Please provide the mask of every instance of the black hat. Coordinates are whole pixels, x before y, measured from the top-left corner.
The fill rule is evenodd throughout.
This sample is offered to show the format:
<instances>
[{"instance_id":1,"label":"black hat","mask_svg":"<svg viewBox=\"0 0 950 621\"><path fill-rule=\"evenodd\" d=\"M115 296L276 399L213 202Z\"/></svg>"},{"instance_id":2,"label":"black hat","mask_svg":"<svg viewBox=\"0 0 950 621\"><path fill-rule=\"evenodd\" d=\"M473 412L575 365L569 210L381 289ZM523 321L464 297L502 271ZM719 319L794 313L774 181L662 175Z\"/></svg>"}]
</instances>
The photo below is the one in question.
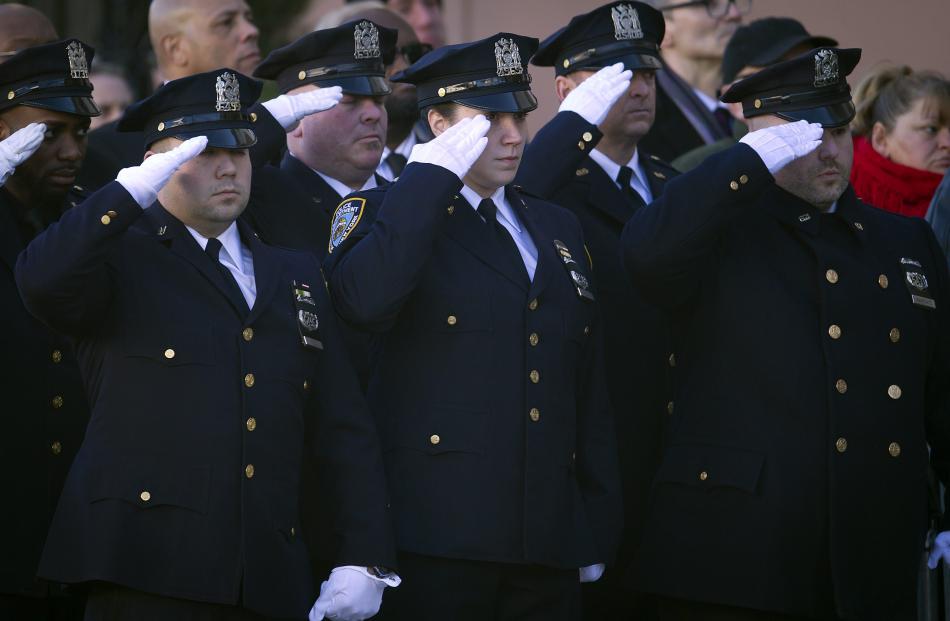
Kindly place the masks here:
<instances>
[{"instance_id":1,"label":"black hat","mask_svg":"<svg viewBox=\"0 0 950 621\"><path fill-rule=\"evenodd\" d=\"M635 70L662 68L658 49L665 33L665 20L660 12L643 2L628 1L610 3L587 13L573 17L568 25L555 33L542 42L531 63L540 66L554 66L557 75L564 75L579 70L596 70L622 61L626 69Z\"/></svg>"},{"instance_id":2,"label":"black hat","mask_svg":"<svg viewBox=\"0 0 950 621\"><path fill-rule=\"evenodd\" d=\"M214 71L192 75L167 82L150 96L129 106L118 124L118 130L124 132L143 131L146 148L161 138L174 137L184 140L197 136L207 136L209 147L242 149L254 145L256 141L253 125L257 119L256 114L247 112L247 108L257 100L262 88L262 83L247 77L232 69L219 69Z\"/></svg>"},{"instance_id":3,"label":"black hat","mask_svg":"<svg viewBox=\"0 0 950 621\"><path fill-rule=\"evenodd\" d=\"M743 115L747 118L770 114L792 121L804 120L830 128L846 125L853 119L855 111L846 77L853 71L861 56L861 49L818 48L793 59L772 65L734 84L722 97L722 101L728 103L743 102Z\"/></svg>"},{"instance_id":4,"label":"black hat","mask_svg":"<svg viewBox=\"0 0 950 621\"><path fill-rule=\"evenodd\" d=\"M390 81L414 84L417 88L418 105L420 109L440 103L455 102L477 109L496 112L527 112L537 108L537 100L530 89L531 78L522 61L531 57L538 45L538 39L509 33L499 33L490 37L474 42L445 46L431 51L405 70L392 77Z\"/></svg>"},{"instance_id":5,"label":"black hat","mask_svg":"<svg viewBox=\"0 0 950 621\"><path fill-rule=\"evenodd\" d=\"M92 98L92 85L88 78L90 64L94 56L94 49L77 39L68 39L22 49L0 65L0 94L0 111L19 105L23 105L90 117L102 114Z\"/></svg>"},{"instance_id":6,"label":"black hat","mask_svg":"<svg viewBox=\"0 0 950 621\"><path fill-rule=\"evenodd\" d=\"M724 51L722 66L723 83L728 84L735 80L738 73L745 67L766 67L782 60L784 56L796 48L808 49L837 46L838 42L830 37L810 35L801 23L794 19L783 17L768 17L753 21L738 28L731 37Z\"/></svg>"},{"instance_id":7,"label":"black hat","mask_svg":"<svg viewBox=\"0 0 950 621\"><path fill-rule=\"evenodd\" d=\"M288 45L271 52L254 71L254 77L276 80L281 91L285 93L295 88L309 84L316 84L320 86L340 86L344 93L355 95L378 96L388 94L391 90L385 79L385 66L393 63L397 30L382 27L366 19L349 22L337 27L319 30L308 34Z\"/></svg>"}]
</instances>

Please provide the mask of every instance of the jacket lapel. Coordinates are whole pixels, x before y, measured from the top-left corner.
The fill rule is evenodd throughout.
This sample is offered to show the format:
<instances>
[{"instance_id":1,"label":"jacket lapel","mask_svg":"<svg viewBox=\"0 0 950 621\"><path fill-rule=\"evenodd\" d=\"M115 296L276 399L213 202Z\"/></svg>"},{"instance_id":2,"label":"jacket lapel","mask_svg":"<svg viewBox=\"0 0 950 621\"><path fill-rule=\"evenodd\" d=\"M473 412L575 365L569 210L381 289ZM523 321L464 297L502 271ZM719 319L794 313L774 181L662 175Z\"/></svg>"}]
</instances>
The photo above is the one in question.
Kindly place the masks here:
<instances>
[{"instance_id":1,"label":"jacket lapel","mask_svg":"<svg viewBox=\"0 0 950 621\"><path fill-rule=\"evenodd\" d=\"M256 320L268 305L278 290L281 265L273 250L264 244L244 222L239 221L238 225L242 241L247 245L251 252L253 260L256 287L257 293L254 305L248 318L248 325ZM286 286L290 287L289 281Z\"/></svg>"},{"instance_id":2,"label":"jacket lapel","mask_svg":"<svg viewBox=\"0 0 950 621\"><path fill-rule=\"evenodd\" d=\"M509 202L518 215L522 224L530 234L538 252L538 259L534 278L531 283L530 297L534 298L539 296L549 283L553 274L559 267L559 260L553 244L554 236L547 228L544 221L539 217L540 206L531 204L515 189L509 186L506 192Z\"/></svg>"},{"instance_id":3,"label":"jacket lapel","mask_svg":"<svg viewBox=\"0 0 950 621\"><path fill-rule=\"evenodd\" d=\"M653 200L659 198L663 192L666 183L669 179L667 173L659 167L655 165L653 159L648 155L641 152L640 157L641 166L646 174Z\"/></svg>"},{"instance_id":4,"label":"jacket lapel","mask_svg":"<svg viewBox=\"0 0 950 621\"><path fill-rule=\"evenodd\" d=\"M332 188L319 175L288 152L284 157L281 163L281 169L298 182L303 191L309 196L312 205L322 210L328 218L332 217L333 212L343 198Z\"/></svg>"},{"instance_id":5,"label":"jacket lapel","mask_svg":"<svg viewBox=\"0 0 950 621\"><path fill-rule=\"evenodd\" d=\"M601 167L591 160L588 168L590 173L581 179L588 184L588 201L589 205L605 214L623 226L632 216L635 209L630 200L622 192Z\"/></svg>"}]
</instances>

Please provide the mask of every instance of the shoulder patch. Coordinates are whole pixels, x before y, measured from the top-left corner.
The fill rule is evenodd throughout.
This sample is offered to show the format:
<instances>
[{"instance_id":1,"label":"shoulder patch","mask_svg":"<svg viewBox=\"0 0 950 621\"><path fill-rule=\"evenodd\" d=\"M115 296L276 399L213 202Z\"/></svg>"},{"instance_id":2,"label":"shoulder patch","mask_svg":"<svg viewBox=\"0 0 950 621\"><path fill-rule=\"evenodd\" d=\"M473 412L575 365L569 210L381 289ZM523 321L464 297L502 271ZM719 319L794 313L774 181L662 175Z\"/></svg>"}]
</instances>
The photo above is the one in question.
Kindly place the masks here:
<instances>
[{"instance_id":1,"label":"shoulder patch","mask_svg":"<svg viewBox=\"0 0 950 621\"><path fill-rule=\"evenodd\" d=\"M331 221L329 245L328 246L328 253L332 253L333 250L341 245L357 226L363 214L366 202L365 198L349 198L340 203L334 213Z\"/></svg>"}]
</instances>

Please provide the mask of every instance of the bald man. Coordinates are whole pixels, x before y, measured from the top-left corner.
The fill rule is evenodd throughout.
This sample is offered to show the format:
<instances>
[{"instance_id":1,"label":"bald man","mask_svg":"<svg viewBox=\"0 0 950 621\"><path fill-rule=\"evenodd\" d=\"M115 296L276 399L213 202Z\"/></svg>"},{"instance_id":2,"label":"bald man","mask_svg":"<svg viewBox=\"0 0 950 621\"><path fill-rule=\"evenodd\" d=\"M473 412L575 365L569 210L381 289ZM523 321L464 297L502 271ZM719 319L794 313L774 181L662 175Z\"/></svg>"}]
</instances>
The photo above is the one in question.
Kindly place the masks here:
<instances>
[{"instance_id":1,"label":"bald man","mask_svg":"<svg viewBox=\"0 0 950 621\"><path fill-rule=\"evenodd\" d=\"M54 26L44 14L33 8L18 3L0 4L0 64L20 50L56 40L58 36Z\"/></svg>"}]
</instances>

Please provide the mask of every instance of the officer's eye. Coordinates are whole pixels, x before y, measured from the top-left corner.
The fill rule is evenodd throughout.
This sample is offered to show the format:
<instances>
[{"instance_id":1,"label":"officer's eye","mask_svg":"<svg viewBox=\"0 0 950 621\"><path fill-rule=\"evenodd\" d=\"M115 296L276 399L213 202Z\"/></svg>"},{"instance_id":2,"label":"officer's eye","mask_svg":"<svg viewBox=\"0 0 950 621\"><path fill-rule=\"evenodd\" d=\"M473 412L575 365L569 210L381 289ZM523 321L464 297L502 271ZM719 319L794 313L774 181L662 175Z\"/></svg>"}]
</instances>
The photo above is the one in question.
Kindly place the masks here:
<instances>
[{"instance_id":1,"label":"officer's eye","mask_svg":"<svg viewBox=\"0 0 950 621\"><path fill-rule=\"evenodd\" d=\"M840 137L850 132L849 128L845 126L834 128L829 130L832 135L836 137Z\"/></svg>"},{"instance_id":2,"label":"officer's eye","mask_svg":"<svg viewBox=\"0 0 950 621\"><path fill-rule=\"evenodd\" d=\"M79 137L86 137L89 131L89 127L81 127L76 130L76 135Z\"/></svg>"},{"instance_id":3,"label":"officer's eye","mask_svg":"<svg viewBox=\"0 0 950 621\"><path fill-rule=\"evenodd\" d=\"M939 132L939 128L933 125L928 125L923 128L923 131L929 135L935 135Z\"/></svg>"},{"instance_id":4,"label":"officer's eye","mask_svg":"<svg viewBox=\"0 0 950 621\"><path fill-rule=\"evenodd\" d=\"M526 119L527 117L527 112L518 112L514 114L514 116L515 120L522 121Z\"/></svg>"},{"instance_id":5,"label":"officer's eye","mask_svg":"<svg viewBox=\"0 0 950 621\"><path fill-rule=\"evenodd\" d=\"M498 117L497 113L493 112L487 112L486 114L485 112L485 117L491 122L495 121Z\"/></svg>"},{"instance_id":6,"label":"officer's eye","mask_svg":"<svg viewBox=\"0 0 950 621\"><path fill-rule=\"evenodd\" d=\"M52 128L48 128L44 135L44 140L53 140L57 137L58 131Z\"/></svg>"}]
</instances>

